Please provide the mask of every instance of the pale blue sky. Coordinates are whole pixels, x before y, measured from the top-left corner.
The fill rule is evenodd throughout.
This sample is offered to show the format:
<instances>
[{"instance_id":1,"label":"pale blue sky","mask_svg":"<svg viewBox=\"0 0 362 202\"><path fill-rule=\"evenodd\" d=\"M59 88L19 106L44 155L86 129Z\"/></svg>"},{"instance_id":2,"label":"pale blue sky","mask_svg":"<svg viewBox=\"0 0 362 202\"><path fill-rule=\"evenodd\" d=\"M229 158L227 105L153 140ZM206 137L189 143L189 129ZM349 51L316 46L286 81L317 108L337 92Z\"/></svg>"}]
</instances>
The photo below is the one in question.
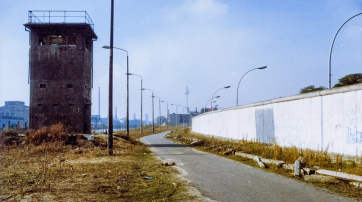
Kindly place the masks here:
<instances>
[{"instance_id":1,"label":"pale blue sky","mask_svg":"<svg viewBox=\"0 0 362 202\"><path fill-rule=\"evenodd\" d=\"M239 104L244 104L297 94L301 88L309 85L328 86L328 60L330 46L336 30L350 17L362 12L362 0L301 0L297 1L237 0L179 0L165 1L115 0L115 34L114 46L129 50L130 72L142 75L144 79L144 87L153 89L156 95L169 102L186 106L185 89L189 86L189 106L192 111L197 107L199 111L216 90L224 86L231 85L230 89L219 91L218 105L224 108L235 106L236 98L236 87L241 76L250 69L267 65L267 69L250 72L242 81L239 92ZM94 88L92 92L92 114L98 114L98 87L101 86L101 117L107 115L109 51L101 48L104 45L109 45L110 26L110 1L82 0L65 0L61 1L39 0L0 0L0 105L4 105L4 101L24 101L29 105L29 87L27 83L28 57L28 32L25 33L23 24L27 22L27 10L86 10L95 24L95 31L99 38L94 44ZM332 85L338 82L338 79L348 74L362 72L362 15L352 20L344 26L336 40L332 60ZM114 105L118 107L118 117L125 117L126 110L126 53L115 50ZM140 118L140 82L138 77L130 77L130 114L136 113ZM144 91L144 113L151 114L151 92ZM158 100L155 99L157 114L158 116ZM166 106L162 105L163 116L166 111ZM176 108L169 106L172 114Z\"/></svg>"}]
</instances>

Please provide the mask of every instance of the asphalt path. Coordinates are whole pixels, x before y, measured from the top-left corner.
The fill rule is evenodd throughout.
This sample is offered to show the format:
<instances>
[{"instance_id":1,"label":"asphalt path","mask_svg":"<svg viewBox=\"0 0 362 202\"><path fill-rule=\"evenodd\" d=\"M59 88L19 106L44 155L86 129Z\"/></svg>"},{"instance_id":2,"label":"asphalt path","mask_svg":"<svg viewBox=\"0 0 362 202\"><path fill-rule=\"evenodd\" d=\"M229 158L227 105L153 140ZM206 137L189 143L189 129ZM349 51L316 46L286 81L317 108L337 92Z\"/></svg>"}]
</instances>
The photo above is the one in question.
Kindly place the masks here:
<instances>
[{"instance_id":1,"label":"asphalt path","mask_svg":"<svg viewBox=\"0 0 362 202\"><path fill-rule=\"evenodd\" d=\"M256 201L279 201L297 202L316 201L324 201L328 202L335 201L355 201L355 200L337 195L320 188L282 176L264 171L260 169L225 158L196 150L185 145L179 144L169 140L164 137L169 131L140 138L140 140L152 148L156 155L165 161L169 161L176 162L176 166L182 170L185 174L185 178L191 181L191 185L195 187L205 196L213 200L225 202L228 201L245 201L249 202Z\"/></svg>"}]
</instances>

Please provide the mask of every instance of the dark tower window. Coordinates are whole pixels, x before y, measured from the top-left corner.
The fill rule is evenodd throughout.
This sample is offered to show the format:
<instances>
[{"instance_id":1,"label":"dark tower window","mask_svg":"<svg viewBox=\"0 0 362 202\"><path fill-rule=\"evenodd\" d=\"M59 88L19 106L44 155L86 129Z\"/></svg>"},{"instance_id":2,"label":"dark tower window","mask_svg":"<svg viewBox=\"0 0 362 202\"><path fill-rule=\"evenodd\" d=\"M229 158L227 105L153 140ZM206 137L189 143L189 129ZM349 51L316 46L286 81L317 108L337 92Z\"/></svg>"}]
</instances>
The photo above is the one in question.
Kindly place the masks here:
<instances>
[{"instance_id":1,"label":"dark tower window","mask_svg":"<svg viewBox=\"0 0 362 202\"><path fill-rule=\"evenodd\" d=\"M66 42L66 37L64 36L58 36L58 39L59 45L67 45Z\"/></svg>"},{"instance_id":2,"label":"dark tower window","mask_svg":"<svg viewBox=\"0 0 362 202\"><path fill-rule=\"evenodd\" d=\"M74 106L74 104L69 104L69 106Z\"/></svg>"},{"instance_id":3,"label":"dark tower window","mask_svg":"<svg viewBox=\"0 0 362 202\"><path fill-rule=\"evenodd\" d=\"M67 84L67 88L73 88L73 84Z\"/></svg>"},{"instance_id":4,"label":"dark tower window","mask_svg":"<svg viewBox=\"0 0 362 202\"><path fill-rule=\"evenodd\" d=\"M38 106L44 106L42 104L38 104Z\"/></svg>"},{"instance_id":5,"label":"dark tower window","mask_svg":"<svg viewBox=\"0 0 362 202\"><path fill-rule=\"evenodd\" d=\"M40 88L46 88L46 84L40 84Z\"/></svg>"},{"instance_id":6,"label":"dark tower window","mask_svg":"<svg viewBox=\"0 0 362 202\"><path fill-rule=\"evenodd\" d=\"M53 104L53 106L59 106L59 104Z\"/></svg>"},{"instance_id":7,"label":"dark tower window","mask_svg":"<svg viewBox=\"0 0 362 202\"><path fill-rule=\"evenodd\" d=\"M74 45L75 47L76 43L76 36L69 36L67 37L68 39L68 45Z\"/></svg>"},{"instance_id":8,"label":"dark tower window","mask_svg":"<svg viewBox=\"0 0 362 202\"><path fill-rule=\"evenodd\" d=\"M40 46L47 45L47 36L45 35L39 35L39 44Z\"/></svg>"}]
</instances>

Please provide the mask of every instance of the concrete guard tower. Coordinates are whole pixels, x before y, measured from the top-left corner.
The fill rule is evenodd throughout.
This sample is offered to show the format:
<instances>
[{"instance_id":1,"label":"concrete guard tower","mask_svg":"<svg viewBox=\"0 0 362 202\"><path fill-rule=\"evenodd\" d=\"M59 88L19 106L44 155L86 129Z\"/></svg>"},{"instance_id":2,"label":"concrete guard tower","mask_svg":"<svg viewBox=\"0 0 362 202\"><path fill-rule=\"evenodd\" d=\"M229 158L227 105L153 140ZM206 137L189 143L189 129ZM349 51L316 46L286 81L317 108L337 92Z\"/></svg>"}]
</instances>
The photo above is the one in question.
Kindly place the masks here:
<instances>
[{"instance_id":1,"label":"concrete guard tower","mask_svg":"<svg viewBox=\"0 0 362 202\"><path fill-rule=\"evenodd\" d=\"M29 110L30 121L29 127L32 129L38 129L44 126L50 126L60 122L72 132L79 133L91 133L91 89L93 86L93 41L97 40L97 36L94 31L94 24L86 11L28 11L28 23L24 24L25 30L29 32L30 47L29 52L30 105Z\"/></svg>"}]
</instances>

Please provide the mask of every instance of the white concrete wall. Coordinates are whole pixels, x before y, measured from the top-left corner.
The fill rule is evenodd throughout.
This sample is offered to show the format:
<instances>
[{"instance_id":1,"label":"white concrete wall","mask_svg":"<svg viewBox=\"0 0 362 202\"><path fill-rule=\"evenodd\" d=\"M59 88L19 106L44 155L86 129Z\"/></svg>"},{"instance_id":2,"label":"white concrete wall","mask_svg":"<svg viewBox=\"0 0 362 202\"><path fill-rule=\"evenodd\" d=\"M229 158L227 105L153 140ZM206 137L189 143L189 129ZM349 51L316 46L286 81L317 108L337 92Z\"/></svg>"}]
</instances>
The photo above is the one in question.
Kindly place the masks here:
<instances>
[{"instance_id":1,"label":"white concrete wall","mask_svg":"<svg viewBox=\"0 0 362 202\"><path fill-rule=\"evenodd\" d=\"M235 107L220 110L199 115L192 118L192 131L197 133L214 136L236 139L257 139L263 142L275 141L282 146L289 146L294 145L300 148L308 148L316 150L325 149L328 147L328 151L332 153L339 153L349 155L357 155L362 156L362 84L350 86L281 98Z\"/></svg>"}]
</instances>

